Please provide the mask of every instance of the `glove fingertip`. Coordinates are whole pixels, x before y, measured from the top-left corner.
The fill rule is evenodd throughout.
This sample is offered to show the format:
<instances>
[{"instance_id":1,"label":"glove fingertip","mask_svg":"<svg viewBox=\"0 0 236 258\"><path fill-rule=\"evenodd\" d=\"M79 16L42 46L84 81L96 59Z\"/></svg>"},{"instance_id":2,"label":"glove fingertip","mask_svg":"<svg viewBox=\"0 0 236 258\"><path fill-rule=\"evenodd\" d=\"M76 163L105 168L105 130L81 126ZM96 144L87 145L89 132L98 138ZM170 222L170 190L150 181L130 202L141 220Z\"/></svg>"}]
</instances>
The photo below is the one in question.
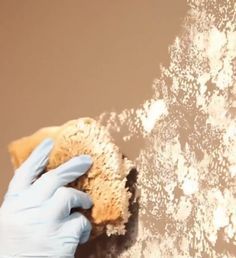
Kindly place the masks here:
<instances>
[{"instance_id":1,"label":"glove fingertip","mask_svg":"<svg viewBox=\"0 0 236 258\"><path fill-rule=\"evenodd\" d=\"M80 237L80 241L78 241L82 244L88 241L88 239L89 239L92 228L92 226L90 222L88 220L88 222L82 233Z\"/></svg>"},{"instance_id":2,"label":"glove fingertip","mask_svg":"<svg viewBox=\"0 0 236 258\"><path fill-rule=\"evenodd\" d=\"M62 171L66 172L67 171L73 171L78 173L78 176L85 174L91 166L92 164L92 160L90 156L86 155L79 155L81 156L76 156L72 158L68 161L57 168L57 170L61 172Z\"/></svg>"},{"instance_id":3,"label":"glove fingertip","mask_svg":"<svg viewBox=\"0 0 236 258\"><path fill-rule=\"evenodd\" d=\"M86 155L82 155L74 157L71 159L76 161L75 162L86 165L91 166L93 162L92 158L90 157L92 156Z\"/></svg>"},{"instance_id":4,"label":"glove fingertip","mask_svg":"<svg viewBox=\"0 0 236 258\"><path fill-rule=\"evenodd\" d=\"M24 170L22 171L29 170L33 170L30 172L36 173L40 172L48 162L48 156L52 149L54 145L54 141L50 138L47 138L41 142L32 152L29 156L21 165L18 169L19 170Z\"/></svg>"},{"instance_id":5,"label":"glove fingertip","mask_svg":"<svg viewBox=\"0 0 236 258\"><path fill-rule=\"evenodd\" d=\"M87 195L85 200L83 201L81 206L82 206L83 209L90 209L93 205L92 199Z\"/></svg>"},{"instance_id":6,"label":"glove fingertip","mask_svg":"<svg viewBox=\"0 0 236 258\"><path fill-rule=\"evenodd\" d=\"M51 138L45 138L40 144L39 146L41 146L45 148L50 149L52 148L54 144L54 140Z\"/></svg>"},{"instance_id":7,"label":"glove fingertip","mask_svg":"<svg viewBox=\"0 0 236 258\"><path fill-rule=\"evenodd\" d=\"M34 149L29 157L30 158L37 159L42 156L47 156L49 154L53 147L54 143L54 142L51 138L47 138L45 139Z\"/></svg>"}]
</instances>

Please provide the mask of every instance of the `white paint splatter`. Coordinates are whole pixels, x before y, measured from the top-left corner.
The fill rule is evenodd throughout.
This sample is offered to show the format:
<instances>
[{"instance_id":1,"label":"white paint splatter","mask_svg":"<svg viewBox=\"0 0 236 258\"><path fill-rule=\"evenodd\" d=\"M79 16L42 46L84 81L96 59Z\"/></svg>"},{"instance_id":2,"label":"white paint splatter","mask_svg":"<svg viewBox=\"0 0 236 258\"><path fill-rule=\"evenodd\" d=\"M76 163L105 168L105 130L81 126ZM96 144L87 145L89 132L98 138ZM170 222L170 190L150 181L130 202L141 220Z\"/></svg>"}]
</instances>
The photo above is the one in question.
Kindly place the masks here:
<instances>
[{"instance_id":1,"label":"white paint splatter","mask_svg":"<svg viewBox=\"0 0 236 258\"><path fill-rule=\"evenodd\" d=\"M235 256L236 240L236 107L236 2L232 0L188 0L190 11L185 19L183 31L169 48L170 62L169 67L161 67L161 78L156 80L153 87L155 92L152 100L145 101L138 109L125 110L119 114L111 114L106 120L104 114L101 119L111 131L121 133L124 128L128 129L124 136L125 141L132 141L136 136L143 137L146 143L145 148L141 149L136 161L139 174L137 187L141 193L140 200L139 215L137 219L138 226L134 226L135 235L126 240L128 247L120 253L119 257L197 257L229 258ZM111 246L114 250L103 256L108 257L121 247L114 241Z\"/></svg>"},{"instance_id":2,"label":"white paint splatter","mask_svg":"<svg viewBox=\"0 0 236 258\"><path fill-rule=\"evenodd\" d=\"M218 229L219 229L228 225L229 223L229 216L228 218L226 208L222 207L217 207L217 208L214 213L214 223L217 228Z\"/></svg>"},{"instance_id":3,"label":"white paint splatter","mask_svg":"<svg viewBox=\"0 0 236 258\"><path fill-rule=\"evenodd\" d=\"M146 133L150 133L154 127L158 119L160 119L161 116L166 115L167 115L167 108L164 100L154 100L150 101L146 101L144 104L142 109L138 109L136 112L137 117L141 120L143 128L144 129Z\"/></svg>"},{"instance_id":4,"label":"white paint splatter","mask_svg":"<svg viewBox=\"0 0 236 258\"><path fill-rule=\"evenodd\" d=\"M196 193L198 190L198 182L187 178L185 178L184 181L182 188L183 186L183 190L186 195L190 195Z\"/></svg>"}]
</instances>

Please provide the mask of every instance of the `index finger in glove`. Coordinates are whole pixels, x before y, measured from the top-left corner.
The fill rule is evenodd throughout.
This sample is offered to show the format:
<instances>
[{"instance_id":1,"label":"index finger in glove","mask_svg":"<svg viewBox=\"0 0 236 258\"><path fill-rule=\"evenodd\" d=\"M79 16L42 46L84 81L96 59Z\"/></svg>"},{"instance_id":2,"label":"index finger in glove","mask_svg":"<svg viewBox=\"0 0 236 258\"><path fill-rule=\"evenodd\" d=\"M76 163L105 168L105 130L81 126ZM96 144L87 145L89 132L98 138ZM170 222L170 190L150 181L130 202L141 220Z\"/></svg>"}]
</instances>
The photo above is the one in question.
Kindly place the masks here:
<instances>
[{"instance_id":1,"label":"index finger in glove","mask_svg":"<svg viewBox=\"0 0 236 258\"><path fill-rule=\"evenodd\" d=\"M64 186L71 182L75 181L78 177L82 176L91 166L92 164L92 160L90 156L86 155L81 155L73 158L56 168L44 174L36 181L31 185L32 196L36 196L39 202L40 201L46 200L50 198L55 192L59 187Z\"/></svg>"},{"instance_id":2,"label":"index finger in glove","mask_svg":"<svg viewBox=\"0 0 236 258\"><path fill-rule=\"evenodd\" d=\"M37 177L44 169L48 162L49 156L50 153L53 147L53 140L48 138L47 138L38 145L33 151L28 158L24 161L20 167L16 169L15 173L9 185L9 187L8 194L17 193L30 186L32 183Z\"/></svg>"}]
</instances>

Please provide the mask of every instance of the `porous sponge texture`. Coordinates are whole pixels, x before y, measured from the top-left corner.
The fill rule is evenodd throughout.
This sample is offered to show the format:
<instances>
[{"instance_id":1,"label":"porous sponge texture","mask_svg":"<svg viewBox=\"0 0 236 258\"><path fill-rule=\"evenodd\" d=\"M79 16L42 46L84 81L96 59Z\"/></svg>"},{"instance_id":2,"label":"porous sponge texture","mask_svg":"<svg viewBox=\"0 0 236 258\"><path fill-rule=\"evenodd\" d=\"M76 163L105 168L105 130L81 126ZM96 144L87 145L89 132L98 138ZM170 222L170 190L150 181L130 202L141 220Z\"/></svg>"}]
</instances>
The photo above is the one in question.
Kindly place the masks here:
<instances>
[{"instance_id":1,"label":"porous sponge texture","mask_svg":"<svg viewBox=\"0 0 236 258\"><path fill-rule=\"evenodd\" d=\"M93 164L88 173L69 185L70 186L88 193L92 198L94 205L90 212L82 211L91 221L93 225L92 237L95 237L106 231L107 235L116 234L125 234L125 225L130 215L128 210L131 194L126 187L127 176L133 167L133 163L123 156L119 149L115 144L111 136L104 126L100 125L96 120L89 118L78 118L80 119L72 120L59 127L49 127L43 128L32 135L15 141L9 144L9 151L15 168L19 167L23 161L27 158L36 146L44 139L49 137L53 139L55 143L52 151L49 157L49 161L45 172L55 168L75 156L83 154L87 154L91 156L93 160Z\"/></svg>"}]
</instances>

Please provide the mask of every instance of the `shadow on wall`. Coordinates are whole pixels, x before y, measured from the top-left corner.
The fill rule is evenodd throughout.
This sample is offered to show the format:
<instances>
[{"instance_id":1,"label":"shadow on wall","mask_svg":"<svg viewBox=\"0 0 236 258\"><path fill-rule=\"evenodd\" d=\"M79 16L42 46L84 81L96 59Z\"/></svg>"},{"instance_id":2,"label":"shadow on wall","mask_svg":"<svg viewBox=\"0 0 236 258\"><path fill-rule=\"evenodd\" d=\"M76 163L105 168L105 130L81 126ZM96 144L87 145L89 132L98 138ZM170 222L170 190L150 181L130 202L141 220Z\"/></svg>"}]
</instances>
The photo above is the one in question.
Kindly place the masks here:
<instances>
[{"instance_id":1,"label":"shadow on wall","mask_svg":"<svg viewBox=\"0 0 236 258\"><path fill-rule=\"evenodd\" d=\"M104 254L107 257L114 257L114 252L117 255L121 254L125 250L126 250L134 244L135 244L138 233L138 223L139 205L139 201L138 194L136 186L138 173L136 169L132 169L130 173L127 178L127 182L126 186L132 194L130 201L130 206L129 208L131 215L128 222L126 226L127 232L124 236L111 236L109 237L105 234L102 235L93 240L90 241L82 245L79 245L75 256L77 258L104 258ZM114 248L111 251L111 245ZM112 252L109 255L109 250Z\"/></svg>"}]
</instances>

